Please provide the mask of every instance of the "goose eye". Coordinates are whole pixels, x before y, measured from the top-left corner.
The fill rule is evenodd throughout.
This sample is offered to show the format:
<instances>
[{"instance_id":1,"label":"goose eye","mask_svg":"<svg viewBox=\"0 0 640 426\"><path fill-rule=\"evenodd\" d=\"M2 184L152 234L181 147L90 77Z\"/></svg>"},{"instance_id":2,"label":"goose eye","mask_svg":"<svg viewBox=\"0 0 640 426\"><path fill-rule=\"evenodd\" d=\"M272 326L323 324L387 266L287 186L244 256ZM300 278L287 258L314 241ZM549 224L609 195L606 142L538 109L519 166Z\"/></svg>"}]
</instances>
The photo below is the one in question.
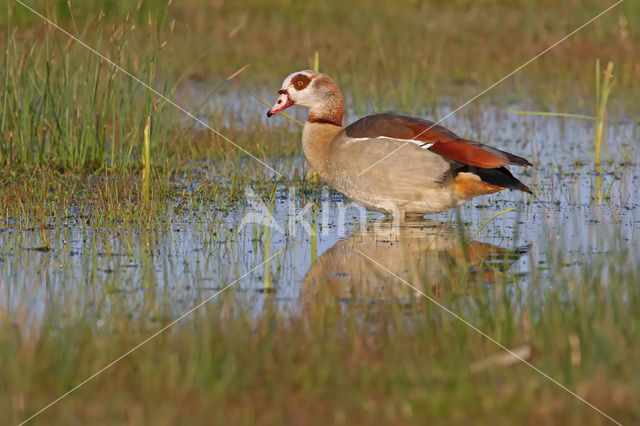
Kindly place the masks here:
<instances>
[{"instance_id":1,"label":"goose eye","mask_svg":"<svg viewBox=\"0 0 640 426\"><path fill-rule=\"evenodd\" d=\"M305 83L301 80L300 79L297 83L297 86L302 87L304 84Z\"/></svg>"}]
</instances>

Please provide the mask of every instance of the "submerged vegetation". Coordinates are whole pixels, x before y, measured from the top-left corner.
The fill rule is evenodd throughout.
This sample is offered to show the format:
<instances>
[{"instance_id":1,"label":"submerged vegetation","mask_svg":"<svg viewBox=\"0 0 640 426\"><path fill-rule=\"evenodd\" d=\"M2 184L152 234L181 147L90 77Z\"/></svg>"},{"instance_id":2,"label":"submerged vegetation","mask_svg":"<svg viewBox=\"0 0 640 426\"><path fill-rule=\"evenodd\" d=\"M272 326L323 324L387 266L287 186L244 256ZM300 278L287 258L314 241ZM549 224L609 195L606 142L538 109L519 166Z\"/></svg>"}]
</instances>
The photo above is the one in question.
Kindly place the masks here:
<instances>
[{"instance_id":1,"label":"submerged vegetation","mask_svg":"<svg viewBox=\"0 0 640 426\"><path fill-rule=\"evenodd\" d=\"M360 249L469 322L623 424L640 422L640 378L636 372L640 350L640 281L637 208L640 181L637 103L640 86L640 2L624 2L443 123L456 132L532 158L537 166L524 176L541 201L506 192L431 218L441 223L428 232L451 236L442 247L434 243L428 260L413 255L410 239L374 234L379 215L342 207L343 199L308 172L299 147L300 126L280 116L266 122L260 98L270 102L284 76L298 69L317 67L333 76L346 94L349 120L369 112L393 111L439 119L611 5L605 2L541 1L368 2L152 0L135 2L22 0L105 57L99 57L14 0L0 10L0 85L0 410L8 423L20 423L209 297L219 295L34 418L33 424L103 423L288 424L447 424L491 421L496 424L608 424L610 420L502 350L498 346L359 255ZM247 187L273 214L273 223L244 223L258 208L247 198ZM203 122L282 174L277 175L205 127ZM296 217L309 221L316 234L288 227ZM546 116L512 115L506 111L537 110ZM598 57L608 68L598 67L594 84L593 67ZM299 216L289 208L292 202L309 216ZM200 123L184 115L176 105L193 113ZM491 256L478 254L488 246Z\"/></svg>"}]
</instances>

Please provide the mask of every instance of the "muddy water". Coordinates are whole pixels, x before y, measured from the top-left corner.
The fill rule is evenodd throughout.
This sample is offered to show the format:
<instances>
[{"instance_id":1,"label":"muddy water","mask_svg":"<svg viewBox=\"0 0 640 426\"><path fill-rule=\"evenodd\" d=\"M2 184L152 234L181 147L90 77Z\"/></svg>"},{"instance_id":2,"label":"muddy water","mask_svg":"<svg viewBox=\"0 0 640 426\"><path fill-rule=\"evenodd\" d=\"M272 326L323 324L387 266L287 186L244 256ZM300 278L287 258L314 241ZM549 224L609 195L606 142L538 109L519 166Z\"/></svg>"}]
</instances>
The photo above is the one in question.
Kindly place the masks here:
<instances>
[{"instance_id":1,"label":"muddy water","mask_svg":"<svg viewBox=\"0 0 640 426\"><path fill-rule=\"evenodd\" d=\"M274 204L267 206L250 194L220 221L214 205L204 205L175 221L168 231L127 229L117 225L96 229L66 217L44 232L4 228L0 234L0 309L26 329L50 318L66 322L88 317L100 327L117 313L157 321L176 316L233 283L227 291L240 303L258 312L268 297L287 309L299 309L323 296L343 302L370 302L411 297L408 283L431 295L451 289L464 279L464 289L455 289L465 296L494 284L528 286L530 272L543 273L551 261L570 267L591 262L599 256L622 252L631 259L638 259L640 220L640 152L640 129L625 115L610 118L605 157L611 159L598 174L592 164L592 122L584 120L523 116L487 108L456 115L442 123L459 133L532 159L537 168L513 172L535 191L541 201L510 191L477 198L460 209L432 216L402 229L394 229L377 213L364 211L334 192L326 191L310 203L287 188L280 188ZM514 207L475 234L492 216ZM277 159L284 164L299 164L302 158ZM597 203L597 183L603 194L602 202ZM264 108L258 105L249 113L262 114ZM277 255L266 265L259 264L272 255ZM47 240L52 250L41 250ZM544 281L553 286L553 276Z\"/></svg>"}]
</instances>

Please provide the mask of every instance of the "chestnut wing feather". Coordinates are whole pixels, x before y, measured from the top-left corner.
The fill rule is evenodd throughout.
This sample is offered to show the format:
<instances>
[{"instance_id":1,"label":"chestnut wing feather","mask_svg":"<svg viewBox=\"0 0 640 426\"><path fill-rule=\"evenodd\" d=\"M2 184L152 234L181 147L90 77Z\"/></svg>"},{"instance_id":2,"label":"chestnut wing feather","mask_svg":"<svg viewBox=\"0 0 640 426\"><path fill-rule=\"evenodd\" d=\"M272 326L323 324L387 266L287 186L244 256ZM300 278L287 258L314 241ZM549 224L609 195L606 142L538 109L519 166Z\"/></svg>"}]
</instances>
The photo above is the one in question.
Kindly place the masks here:
<instances>
[{"instance_id":1,"label":"chestnut wing feather","mask_svg":"<svg viewBox=\"0 0 640 426\"><path fill-rule=\"evenodd\" d=\"M354 138L376 138L383 137L404 140L412 140L424 142L431 145L430 150L443 156L466 165L484 168L498 168L512 164L516 165L531 166L530 162L523 158L485 145L477 142L461 138L451 131L428 120L392 114L375 114L363 118L348 126L345 130L346 136Z\"/></svg>"}]
</instances>

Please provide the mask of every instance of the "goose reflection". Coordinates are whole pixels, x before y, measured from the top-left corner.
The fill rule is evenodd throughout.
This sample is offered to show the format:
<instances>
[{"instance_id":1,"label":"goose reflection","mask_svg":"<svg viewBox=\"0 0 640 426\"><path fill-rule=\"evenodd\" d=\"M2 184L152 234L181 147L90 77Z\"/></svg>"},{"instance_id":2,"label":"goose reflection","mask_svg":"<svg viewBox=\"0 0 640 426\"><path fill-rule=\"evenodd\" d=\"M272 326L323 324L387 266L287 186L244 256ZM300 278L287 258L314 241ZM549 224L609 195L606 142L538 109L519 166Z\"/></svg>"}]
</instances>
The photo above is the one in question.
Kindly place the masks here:
<instances>
[{"instance_id":1,"label":"goose reflection","mask_svg":"<svg viewBox=\"0 0 640 426\"><path fill-rule=\"evenodd\" d=\"M390 272L407 281L428 295L436 295L445 288L466 294L470 289L500 281L506 270L525 253L526 249L507 249L476 241L465 241L458 231L440 223L430 222L408 223L400 227L389 222L375 224L362 232L357 232L338 242L313 262L303 282L303 291L307 300L323 297L363 300L409 297L417 292L393 276Z\"/></svg>"}]
</instances>

